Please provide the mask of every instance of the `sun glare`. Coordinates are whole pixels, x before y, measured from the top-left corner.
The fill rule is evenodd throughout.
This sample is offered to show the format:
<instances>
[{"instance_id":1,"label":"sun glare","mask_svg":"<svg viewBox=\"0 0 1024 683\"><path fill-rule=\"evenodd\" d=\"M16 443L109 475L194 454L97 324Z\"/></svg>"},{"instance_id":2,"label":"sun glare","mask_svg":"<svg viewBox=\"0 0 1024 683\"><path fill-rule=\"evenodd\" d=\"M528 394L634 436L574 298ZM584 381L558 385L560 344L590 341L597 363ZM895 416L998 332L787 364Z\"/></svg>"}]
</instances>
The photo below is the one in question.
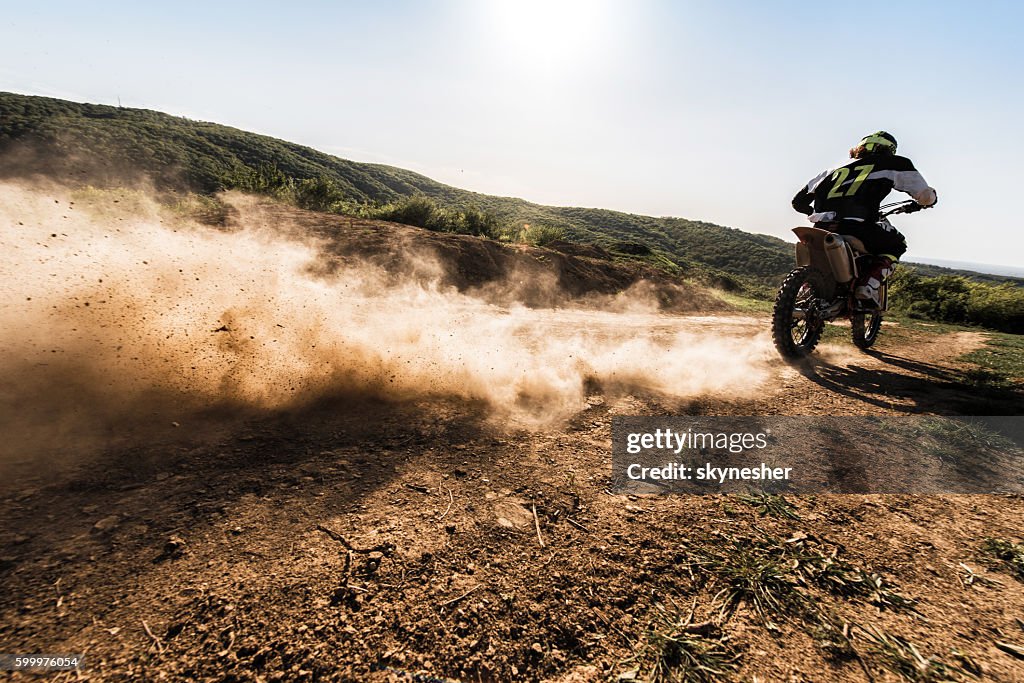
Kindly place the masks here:
<instances>
[{"instance_id":1,"label":"sun glare","mask_svg":"<svg viewBox=\"0 0 1024 683\"><path fill-rule=\"evenodd\" d=\"M507 63L538 68L555 69L578 65L594 59L604 41L608 40L612 21L611 3L607 0L493 0L488 4L491 13L489 19L494 26L502 56Z\"/></svg>"}]
</instances>

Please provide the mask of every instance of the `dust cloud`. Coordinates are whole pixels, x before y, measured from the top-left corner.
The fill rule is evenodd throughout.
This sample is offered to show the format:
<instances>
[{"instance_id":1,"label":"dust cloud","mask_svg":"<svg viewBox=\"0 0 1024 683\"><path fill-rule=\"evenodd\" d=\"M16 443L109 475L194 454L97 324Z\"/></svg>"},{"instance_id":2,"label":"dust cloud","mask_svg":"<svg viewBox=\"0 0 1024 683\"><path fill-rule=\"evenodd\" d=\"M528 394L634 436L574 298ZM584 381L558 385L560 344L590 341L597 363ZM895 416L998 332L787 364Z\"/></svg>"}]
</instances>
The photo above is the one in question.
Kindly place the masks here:
<instances>
[{"instance_id":1,"label":"dust cloud","mask_svg":"<svg viewBox=\"0 0 1024 683\"><path fill-rule=\"evenodd\" d=\"M641 300L620 313L581 309L533 309L461 293L422 276L423 272L443 273L443 264L420 265L417 278L398 279L370 264L332 264L323 246L289 226L264 224L236 197L233 223L225 228L198 224L141 192L28 186L11 181L0 183L0 289L0 430L4 457L52 447L82 448L87 436L111 440L122 425L187 423L190 413L211 407L268 410L290 408L334 395L365 394L396 400L449 396L483 402L496 420L534 427L561 420L586 406L587 384L625 391L644 390L675 397L749 394L765 379L771 357L769 340L657 313Z\"/></svg>"}]
</instances>

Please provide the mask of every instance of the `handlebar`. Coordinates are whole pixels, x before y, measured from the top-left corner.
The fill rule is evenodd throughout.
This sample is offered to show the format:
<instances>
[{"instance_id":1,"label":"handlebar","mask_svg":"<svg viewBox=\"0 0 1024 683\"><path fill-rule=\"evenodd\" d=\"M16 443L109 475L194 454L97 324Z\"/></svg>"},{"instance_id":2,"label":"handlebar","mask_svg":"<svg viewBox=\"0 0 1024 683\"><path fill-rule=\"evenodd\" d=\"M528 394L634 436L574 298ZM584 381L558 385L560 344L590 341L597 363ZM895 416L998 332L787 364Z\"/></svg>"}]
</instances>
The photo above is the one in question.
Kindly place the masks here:
<instances>
[{"instance_id":1,"label":"handlebar","mask_svg":"<svg viewBox=\"0 0 1024 683\"><path fill-rule=\"evenodd\" d=\"M910 199L909 201L905 201L897 202L881 206L879 212L879 216L883 218L890 215L901 213L911 213L927 208Z\"/></svg>"}]
</instances>

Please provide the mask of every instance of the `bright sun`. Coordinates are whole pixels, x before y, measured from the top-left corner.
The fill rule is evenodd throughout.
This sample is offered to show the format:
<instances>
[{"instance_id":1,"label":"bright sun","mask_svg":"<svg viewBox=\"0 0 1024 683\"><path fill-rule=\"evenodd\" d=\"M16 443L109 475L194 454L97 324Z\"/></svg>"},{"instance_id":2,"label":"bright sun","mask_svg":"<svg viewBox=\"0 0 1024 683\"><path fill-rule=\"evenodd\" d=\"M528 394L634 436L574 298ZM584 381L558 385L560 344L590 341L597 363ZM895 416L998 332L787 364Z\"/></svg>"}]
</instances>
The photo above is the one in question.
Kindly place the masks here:
<instances>
[{"instance_id":1,"label":"bright sun","mask_svg":"<svg viewBox=\"0 0 1024 683\"><path fill-rule=\"evenodd\" d=\"M493 0L488 4L491 9L491 19L500 39L502 53L513 63L550 69L569 66L592 58L608 35L612 14L609 0Z\"/></svg>"}]
</instances>

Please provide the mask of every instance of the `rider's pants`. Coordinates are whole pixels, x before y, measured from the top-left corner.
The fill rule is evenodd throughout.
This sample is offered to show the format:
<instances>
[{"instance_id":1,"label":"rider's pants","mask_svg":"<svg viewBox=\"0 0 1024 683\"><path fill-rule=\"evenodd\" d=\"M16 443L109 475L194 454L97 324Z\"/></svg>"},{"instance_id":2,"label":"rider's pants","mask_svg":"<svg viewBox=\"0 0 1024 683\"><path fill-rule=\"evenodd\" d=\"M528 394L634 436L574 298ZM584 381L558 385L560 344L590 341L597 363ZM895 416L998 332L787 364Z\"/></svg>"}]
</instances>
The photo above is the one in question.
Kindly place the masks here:
<instances>
[{"instance_id":1,"label":"rider's pants","mask_svg":"<svg viewBox=\"0 0 1024 683\"><path fill-rule=\"evenodd\" d=\"M876 223L872 222L843 219L837 231L842 234L848 234L860 239L871 254L889 257L891 261L895 262L906 252L907 248L905 237L885 219Z\"/></svg>"}]
</instances>

